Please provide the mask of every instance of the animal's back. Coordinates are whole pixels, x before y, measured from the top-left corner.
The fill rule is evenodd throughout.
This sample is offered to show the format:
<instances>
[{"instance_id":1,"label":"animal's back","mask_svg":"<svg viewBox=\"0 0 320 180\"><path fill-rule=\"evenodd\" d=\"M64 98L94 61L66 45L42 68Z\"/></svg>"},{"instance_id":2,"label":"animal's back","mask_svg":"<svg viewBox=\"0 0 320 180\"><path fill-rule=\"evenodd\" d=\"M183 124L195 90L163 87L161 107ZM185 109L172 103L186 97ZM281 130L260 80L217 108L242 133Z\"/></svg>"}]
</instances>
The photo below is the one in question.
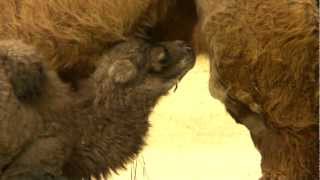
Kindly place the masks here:
<instances>
[{"instance_id":1,"label":"animal's back","mask_svg":"<svg viewBox=\"0 0 320 180\"><path fill-rule=\"evenodd\" d=\"M81 0L58 0L54 1L32 0L24 0L20 1L12 0L0 1L0 39L18 39L35 46L41 53L45 55L51 66L60 70L74 67L80 71L90 71L89 62L95 60L107 46L117 41L122 40L135 29L139 18L146 13L147 10L156 0L144 0L140 1L128 0L113 1L107 0L95 0L91 1Z\"/></svg>"}]
</instances>

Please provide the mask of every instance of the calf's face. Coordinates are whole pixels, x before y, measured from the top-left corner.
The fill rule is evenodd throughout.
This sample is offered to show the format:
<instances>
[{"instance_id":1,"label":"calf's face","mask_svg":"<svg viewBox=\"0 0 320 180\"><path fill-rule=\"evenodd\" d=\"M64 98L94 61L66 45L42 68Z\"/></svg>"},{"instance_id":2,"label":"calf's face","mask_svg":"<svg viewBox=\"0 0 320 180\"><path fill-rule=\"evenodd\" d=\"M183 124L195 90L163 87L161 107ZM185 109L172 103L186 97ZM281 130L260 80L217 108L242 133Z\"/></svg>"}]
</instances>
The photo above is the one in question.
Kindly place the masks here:
<instances>
[{"instance_id":1,"label":"calf's face","mask_svg":"<svg viewBox=\"0 0 320 180\"><path fill-rule=\"evenodd\" d=\"M138 91L157 96L163 95L181 80L184 75L195 65L195 57L191 47L182 41L176 41L164 42L153 44L138 40L129 40L131 41L122 42L116 45L107 52L104 55L96 70L95 77L98 86L103 86L105 90L112 87L118 91L131 90L131 92Z\"/></svg>"}]
</instances>

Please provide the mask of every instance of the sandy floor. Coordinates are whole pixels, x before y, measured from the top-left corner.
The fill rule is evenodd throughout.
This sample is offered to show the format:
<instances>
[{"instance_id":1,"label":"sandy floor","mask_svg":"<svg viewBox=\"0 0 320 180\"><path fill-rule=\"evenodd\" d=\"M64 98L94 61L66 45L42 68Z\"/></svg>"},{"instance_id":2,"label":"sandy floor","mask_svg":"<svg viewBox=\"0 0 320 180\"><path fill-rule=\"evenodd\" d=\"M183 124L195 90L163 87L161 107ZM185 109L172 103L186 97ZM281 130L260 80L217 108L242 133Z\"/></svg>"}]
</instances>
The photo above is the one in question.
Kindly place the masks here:
<instances>
[{"instance_id":1,"label":"sandy floor","mask_svg":"<svg viewBox=\"0 0 320 180\"><path fill-rule=\"evenodd\" d=\"M260 171L259 166L260 156L251 142L248 132L244 127L237 125L225 111L221 103L210 97L208 89L208 62L204 59L200 59L195 67L183 80L179 85L178 89L175 93L171 92L168 96L163 98L159 103L151 117L152 125L148 139L148 143L141 155L136 161L129 165L127 171L120 171L118 175L113 175L112 180L257 180L260 175Z\"/></svg>"}]
</instances>

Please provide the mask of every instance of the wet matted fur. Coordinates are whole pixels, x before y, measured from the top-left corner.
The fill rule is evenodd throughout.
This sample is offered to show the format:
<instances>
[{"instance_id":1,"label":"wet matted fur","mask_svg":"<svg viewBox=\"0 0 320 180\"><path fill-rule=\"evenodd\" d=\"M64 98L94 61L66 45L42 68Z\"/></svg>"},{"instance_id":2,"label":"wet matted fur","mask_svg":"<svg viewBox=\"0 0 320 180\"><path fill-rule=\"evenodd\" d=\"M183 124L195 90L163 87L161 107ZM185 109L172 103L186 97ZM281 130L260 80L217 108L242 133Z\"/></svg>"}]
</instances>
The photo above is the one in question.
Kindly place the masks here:
<instances>
[{"instance_id":1,"label":"wet matted fur","mask_svg":"<svg viewBox=\"0 0 320 180\"><path fill-rule=\"evenodd\" d=\"M112 48L105 51L98 63L97 69L89 79L82 80L76 92L60 80L55 73L47 69L43 64L42 58L35 49L18 41L3 41L0 45L0 145L0 180L25 180L29 179L50 180L60 180L64 178L72 180L79 180L93 176L100 180L102 175L106 178L110 172L124 167L126 163L135 157L143 147L149 126L148 117L159 98L167 93L193 67L195 60L193 50L182 41L166 42L152 44L139 40L131 40L119 43Z\"/></svg>"}]
</instances>

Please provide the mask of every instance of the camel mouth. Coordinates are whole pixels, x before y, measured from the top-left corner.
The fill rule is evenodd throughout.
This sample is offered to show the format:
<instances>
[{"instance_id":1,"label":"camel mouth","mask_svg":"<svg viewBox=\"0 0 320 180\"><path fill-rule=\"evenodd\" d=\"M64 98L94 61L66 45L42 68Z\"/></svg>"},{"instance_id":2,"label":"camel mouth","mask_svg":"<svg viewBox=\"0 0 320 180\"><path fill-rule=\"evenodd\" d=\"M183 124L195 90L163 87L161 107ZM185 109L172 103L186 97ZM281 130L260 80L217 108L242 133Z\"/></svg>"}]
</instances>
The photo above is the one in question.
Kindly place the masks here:
<instances>
[{"instance_id":1,"label":"camel mouth","mask_svg":"<svg viewBox=\"0 0 320 180\"><path fill-rule=\"evenodd\" d=\"M176 71L181 72L177 74L177 77L178 81L181 81L186 74L194 67L196 60L194 53L190 51L185 57L186 58L181 59L177 64L175 67L176 67Z\"/></svg>"},{"instance_id":2,"label":"camel mouth","mask_svg":"<svg viewBox=\"0 0 320 180\"><path fill-rule=\"evenodd\" d=\"M192 48L186 45L181 51L183 51L182 52L179 58L176 58L172 57L172 59L176 59L167 69L162 72L166 78L171 79L177 79L179 82L194 66L196 61L195 54Z\"/></svg>"},{"instance_id":3,"label":"camel mouth","mask_svg":"<svg viewBox=\"0 0 320 180\"><path fill-rule=\"evenodd\" d=\"M173 79L175 79L175 82L173 92L177 92L176 91L178 88L178 86L181 81L192 68L194 67L195 63L195 58L194 54L189 54L187 57L179 61L179 62L175 67L175 71L178 72Z\"/></svg>"}]
</instances>

